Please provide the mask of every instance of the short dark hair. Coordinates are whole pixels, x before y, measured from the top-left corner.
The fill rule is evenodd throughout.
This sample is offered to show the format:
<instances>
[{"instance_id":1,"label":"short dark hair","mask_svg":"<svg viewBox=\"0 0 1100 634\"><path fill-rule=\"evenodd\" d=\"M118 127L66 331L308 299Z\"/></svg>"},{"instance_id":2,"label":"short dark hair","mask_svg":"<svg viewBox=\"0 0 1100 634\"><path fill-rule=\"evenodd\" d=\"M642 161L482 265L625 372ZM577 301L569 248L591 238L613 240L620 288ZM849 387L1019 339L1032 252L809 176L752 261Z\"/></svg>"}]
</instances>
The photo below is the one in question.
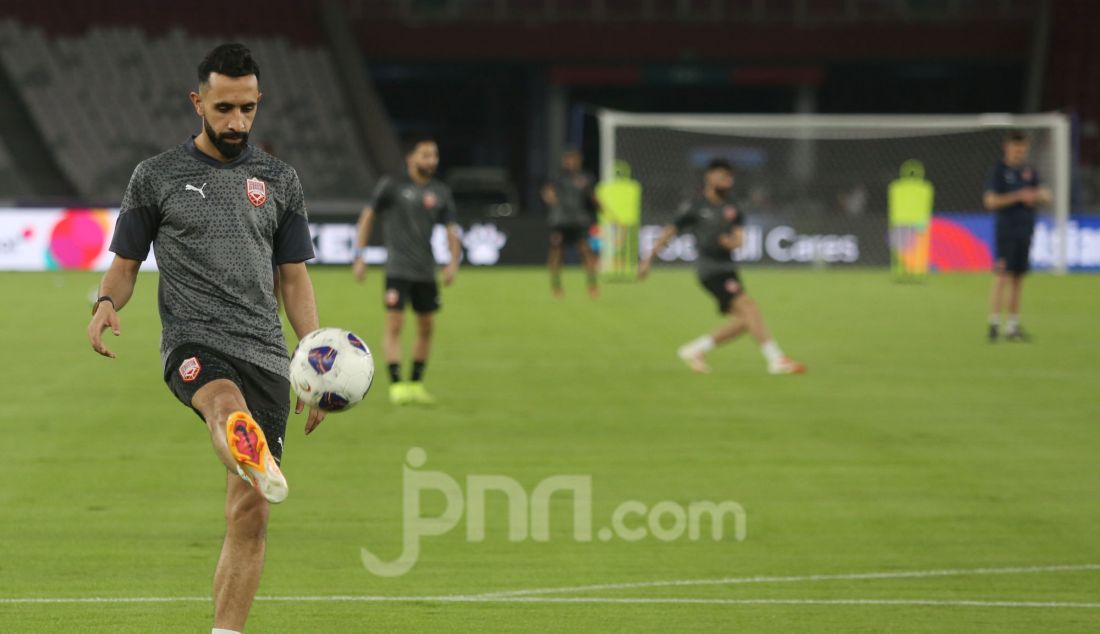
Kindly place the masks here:
<instances>
[{"instance_id":1,"label":"short dark hair","mask_svg":"<svg viewBox=\"0 0 1100 634\"><path fill-rule=\"evenodd\" d=\"M1007 143L1025 143L1029 142L1029 137L1025 131L1016 129L1017 130L1010 130L1005 136L1004 141Z\"/></svg>"},{"instance_id":2,"label":"short dark hair","mask_svg":"<svg viewBox=\"0 0 1100 634\"><path fill-rule=\"evenodd\" d=\"M412 154L421 143L433 143L438 144L435 138L431 133L424 131L417 131L405 135L402 140L402 146L405 157Z\"/></svg>"},{"instance_id":3,"label":"short dark hair","mask_svg":"<svg viewBox=\"0 0 1100 634\"><path fill-rule=\"evenodd\" d=\"M727 159L721 158L714 158L707 163L705 170L708 173L715 170L724 170L732 173L734 170L732 164Z\"/></svg>"},{"instance_id":4,"label":"short dark hair","mask_svg":"<svg viewBox=\"0 0 1100 634\"><path fill-rule=\"evenodd\" d=\"M216 73L232 77L242 77L255 74L257 81L260 77L260 70L258 65L252 57L249 49L244 45L237 43L225 43L211 50L198 66L198 76L200 84L208 82L211 73Z\"/></svg>"}]
</instances>

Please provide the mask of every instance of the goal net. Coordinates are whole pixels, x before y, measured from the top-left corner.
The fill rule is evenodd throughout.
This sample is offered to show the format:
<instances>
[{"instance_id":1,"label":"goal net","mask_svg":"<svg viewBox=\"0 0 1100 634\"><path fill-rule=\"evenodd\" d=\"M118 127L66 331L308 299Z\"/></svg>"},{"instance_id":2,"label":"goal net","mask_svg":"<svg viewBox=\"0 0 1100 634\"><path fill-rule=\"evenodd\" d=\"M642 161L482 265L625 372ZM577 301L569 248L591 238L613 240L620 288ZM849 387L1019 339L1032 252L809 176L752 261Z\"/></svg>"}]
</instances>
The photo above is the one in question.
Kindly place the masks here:
<instances>
[{"instance_id":1,"label":"goal net","mask_svg":"<svg viewBox=\"0 0 1100 634\"><path fill-rule=\"evenodd\" d=\"M904 177L920 173L932 192L928 232L933 270L989 270L992 244L992 215L981 207L986 176L1002 154L1001 145L1008 130L1019 129L1030 134L1030 161L1054 195L1053 205L1041 210L1032 252L1034 268L1065 271L1071 153L1068 118L1060 114L1020 115L732 115L642 114L600 111L601 179L613 177L617 162L625 162L642 189L641 254L648 253L659 226L669 221L681 200L701 192L703 166L713 158L726 158L736 167L735 199L747 216L746 242L734 257L743 262L841 264L884 266L891 264L888 221L891 211L891 186ZM685 235L659 255L667 261L695 259L694 245Z\"/></svg>"}]
</instances>

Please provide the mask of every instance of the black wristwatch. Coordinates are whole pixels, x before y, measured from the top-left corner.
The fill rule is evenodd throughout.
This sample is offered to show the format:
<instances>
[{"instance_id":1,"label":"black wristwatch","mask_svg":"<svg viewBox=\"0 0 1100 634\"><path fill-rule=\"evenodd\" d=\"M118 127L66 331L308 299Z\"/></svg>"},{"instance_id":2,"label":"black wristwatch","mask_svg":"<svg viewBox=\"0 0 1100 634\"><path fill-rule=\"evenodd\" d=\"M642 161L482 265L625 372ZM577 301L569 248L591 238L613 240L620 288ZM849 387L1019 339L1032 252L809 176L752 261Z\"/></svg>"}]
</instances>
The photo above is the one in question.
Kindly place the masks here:
<instances>
[{"instance_id":1,"label":"black wristwatch","mask_svg":"<svg viewBox=\"0 0 1100 634\"><path fill-rule=\"evenodd\" d=\"M109 295L105 295L97 298L95 302L92 307L92 315L94 316L98 307L100 303L105 301L110 302L113 308L116 308L113 300Z\"/></svg>"}]
</instances>

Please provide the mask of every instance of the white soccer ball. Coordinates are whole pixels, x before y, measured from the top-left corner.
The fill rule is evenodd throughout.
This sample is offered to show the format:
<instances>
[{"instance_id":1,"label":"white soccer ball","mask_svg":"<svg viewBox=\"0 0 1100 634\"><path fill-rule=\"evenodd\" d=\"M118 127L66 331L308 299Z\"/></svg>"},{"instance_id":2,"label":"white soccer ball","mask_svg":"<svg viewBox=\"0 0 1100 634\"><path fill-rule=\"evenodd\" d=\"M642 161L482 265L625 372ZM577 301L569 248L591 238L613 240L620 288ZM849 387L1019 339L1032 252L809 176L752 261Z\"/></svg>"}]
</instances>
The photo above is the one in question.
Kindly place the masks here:
<instances>
[{"instance_id":1,"label":"white soccer ball","mask_svg":"<svg viewBox=\"0 0 1100 634\"><path fill-rule=\"evenodd\" d=\"M337 328L321 328L306 335L299 342L291 358L289 375L292 387L298 396L308 405L329 412L343 411L351 408L365 397L371 386L374 374L374 364L371 352L361 338L349 331Z\"/></svg>"}]
</instances>

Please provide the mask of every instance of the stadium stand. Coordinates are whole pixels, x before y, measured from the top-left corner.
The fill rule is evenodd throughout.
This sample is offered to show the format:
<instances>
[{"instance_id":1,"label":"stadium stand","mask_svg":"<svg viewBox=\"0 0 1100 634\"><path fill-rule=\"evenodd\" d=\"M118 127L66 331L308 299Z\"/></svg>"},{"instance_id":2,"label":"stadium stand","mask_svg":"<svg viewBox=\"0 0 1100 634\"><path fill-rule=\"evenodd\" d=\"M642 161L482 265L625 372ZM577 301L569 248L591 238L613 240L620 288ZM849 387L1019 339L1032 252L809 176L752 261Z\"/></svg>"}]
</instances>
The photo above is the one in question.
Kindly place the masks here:
<instances>
[{"instance_id":1,"label":"stadium stand","mask_svg":"<svg viewBox=\"0 0 1100 634\"><path fill-rule=\"evenodd\" d=\"M195 35L176 28L155 36L136 26L92 27L81 33L58 35L10 19L0 22L0 60L62 170L82 198L90 200L118 200L135 164L196 132L198 124L185 97L195 84L194 68L205 53L225 39ZM286 37L249 37L247 42L262 65L263 116L251 140L268 146L297 168L311 198L348 198L366 195L374 179L325 48L293 44Z\"/></svg>"},{"instance_id":2,"label":"stadium stand","mask_svg":"<svg viewBox=\"0 0 1100 634\"><path fill-rule=\"evenodd\" d=\"M10 193L8 194L22 195L25 188L23 180L16 169L13 157L4 145L0 140L0 191Z\"/></svg>"}]
</instances>

